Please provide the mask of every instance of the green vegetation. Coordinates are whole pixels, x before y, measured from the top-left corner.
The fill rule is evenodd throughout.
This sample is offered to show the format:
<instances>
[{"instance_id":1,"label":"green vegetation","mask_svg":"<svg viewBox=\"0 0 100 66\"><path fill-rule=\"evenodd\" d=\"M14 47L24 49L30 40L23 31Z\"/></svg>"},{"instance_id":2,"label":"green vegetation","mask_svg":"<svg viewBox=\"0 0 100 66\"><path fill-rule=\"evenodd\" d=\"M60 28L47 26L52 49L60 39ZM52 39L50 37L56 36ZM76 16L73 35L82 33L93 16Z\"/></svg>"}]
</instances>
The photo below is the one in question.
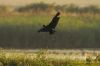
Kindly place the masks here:
<instances>
[{"instance_id":1,"label":"green vegetation","mask_svg":"<svg viewBox=\"0 0 100 66\"><path fill-rule=\"evenodd\" d=\"M35 53L31 52L32 53L28 52L30 51L26 52L23 50L21 53L19 50L19 52L11 50L0 50L0 66L100 66L100 60L99 62L100 58L96 59L97 58L94 59L88 58L85 60L77 60L79 59L72 60L67 58L63 59L60 59L61 56L62 58L63 54L54 54L49 57L56 56L60 55L58 60L56 57L52 58L48 58L49 53L48 55L47 50L39 50L39 51ZM67 55L65 54L64 54L65 57ZM71 56L70 54L69 58Z\"/></svg>"},{"instance_id":2,"label":"green vegetation","mask_svg":"<svg viewBox=\"0 0 100 66\"><path fill-rule=\"evenodd\" d=\"M0 66L100 66L100 57L99 53L96 54L94 50L95 59L91 56L88 57L88 54L85 59L86 60L79 60L79 57L74 59L74 60L68 58L71 57L72 57L73 52L71 52L67 55L66 53L56 53L56 52L49 54L48 55L47 50L43 50L38 52L33 53L33 52L20 51L18 52L10 50L3 50L2 48L12 48L26 49L36 49L45 48L54 49L79 48L100 48L100 8L97 7L92 5L87 7L78 7L72 4L73 5L67 5L59 6L50 5L43 3L39 3L37 4L33 4L25 6L26 7L14 8L14 9L10 7L6 6L0 6ZM58 25L57 26L56 30L57 32L53 35L49 35L49 33L38 33L38 31L42 26L44 23L45 25L49 23L54 15L55 11L60 11L61 13L61 18ZM76 55L74 57L81 53L79 53L76 51L74 51ZM57 58L57 57L61 57L59 58L61 59ZM64 58L65 59L62 59L60 58ZM84 50L83 53L84 55Z\"/></svg>"},{"instance_id":3,"label":"green vegetation","mask_svg":"<svg viewBox=\"0 0 100 66\"><path fill-rule=\"evenodd\" d=\"M85 15L71 16L61 16L61 18L58 25L57 26L56 31L57 31L54 35L50 35L47 33L38 33L37 31L41 28L43 24L48 24L52 18L53 14L52 16L42 15L32 15L28 16L4 16L0 17L0 46L4 48L99 48L100 40L99 42L100 38L100 17L98 16L93 15L92 17L92 15L88 15L84 16Z\"/></svg>"}]
</instances>

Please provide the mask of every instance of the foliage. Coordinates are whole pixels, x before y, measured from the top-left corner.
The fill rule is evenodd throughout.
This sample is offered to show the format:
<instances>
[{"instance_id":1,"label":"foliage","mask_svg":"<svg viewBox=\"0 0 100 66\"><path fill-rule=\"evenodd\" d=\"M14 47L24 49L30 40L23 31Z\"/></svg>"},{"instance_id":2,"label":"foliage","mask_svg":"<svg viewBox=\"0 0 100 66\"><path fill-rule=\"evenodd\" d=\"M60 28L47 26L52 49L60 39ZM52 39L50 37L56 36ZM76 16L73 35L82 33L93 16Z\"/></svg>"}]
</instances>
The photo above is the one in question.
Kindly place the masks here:
<instances>
[{"instance_id":1,"label":"foliage","mask_svg":"<svg viewBox=\"0 0 100 66\"><path fill-rule=\"evenodd\" d=\"M28 53L24 52L26 51L18 52L13 52L13 53L10 51L9 50L5 51L6 50L1 50L0 53L0 64L3 66L99 66L100 64L100 62L99 61L94 59L94 60L90 58L87 59L92 61L90 62L89 62L86 60L79 60L75 59L77 60L66 59L68 58L64 59L56 59L56 57L52 58L45 58L49 55L45 53L47 53L47 50L41 50L36 53L34 53L32 52L31 54L30 52ZM36 57L34 57L34 55L35 54L36 54ZM34 58L32 59L32 55ZM62 55L63 54L59 55L62 56ZM8 51L9 51L10 52L6 52ZM1 52L2 51L4 52Z\"/></svg>"}]
</instances>

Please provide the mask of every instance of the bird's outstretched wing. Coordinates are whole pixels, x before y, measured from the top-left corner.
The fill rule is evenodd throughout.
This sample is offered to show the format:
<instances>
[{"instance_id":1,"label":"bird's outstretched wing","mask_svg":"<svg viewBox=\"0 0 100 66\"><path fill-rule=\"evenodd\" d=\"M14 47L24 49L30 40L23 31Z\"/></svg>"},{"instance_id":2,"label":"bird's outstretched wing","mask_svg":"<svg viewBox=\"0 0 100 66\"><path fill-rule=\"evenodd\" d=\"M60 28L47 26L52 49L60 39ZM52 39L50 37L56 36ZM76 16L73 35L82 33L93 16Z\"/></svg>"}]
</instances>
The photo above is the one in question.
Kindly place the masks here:
<instances>
[{"instance_id":1,"label":"bird's outstretched wing","mask_svg":"<svg viewBox=\"0 0 100 66\"><path fill-rule=\"evenodd\" d=\"M43 29L42 27L38 32L48 32L53 33L54 32L53 28L54 30L57 25L60 18L60 16L59 18L60 12L58 12L53 18L51 22L49 23L51 24L46 25L48 26L43 25Z\"/></svg>"},{"instance_id":2,"label":"bird's outstretched wing","mask_svg":"<svg viewBox=\"0 0 100 66\"><path fill-rule=\"evenodd\" d=\"M48 28L55 28L57 25L60 18L59 15L61 14L58 12L53 18L51 22L49 22L51 23L46 26Z\"/></svg>"}]
</instances>

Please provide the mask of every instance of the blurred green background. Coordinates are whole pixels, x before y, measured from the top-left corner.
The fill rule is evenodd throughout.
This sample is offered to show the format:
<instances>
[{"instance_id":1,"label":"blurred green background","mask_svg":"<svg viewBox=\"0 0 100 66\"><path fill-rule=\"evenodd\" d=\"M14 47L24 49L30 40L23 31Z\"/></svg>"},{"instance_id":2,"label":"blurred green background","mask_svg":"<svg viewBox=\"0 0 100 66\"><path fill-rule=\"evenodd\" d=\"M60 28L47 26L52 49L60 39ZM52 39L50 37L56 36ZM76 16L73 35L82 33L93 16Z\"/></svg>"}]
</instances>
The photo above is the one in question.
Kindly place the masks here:
<instances>
[{"instance_id":1,"label":"blurred green background","mask_svg":"<svg viewBox=\"0 0 100 66\"><path fill-rule=\"evenodd\" d=\"M0 6L0 47L5 48L28 48L26 49L33 48L33 49L40 48L44 48L57 49L74 48L100 48L100 12L100 8L96 6L92 5L84 7L79 7L73 4L69 5L57 5L47 4L42 2L40 3L30 4L30 5L19 7L4 6ZM56 33L53 35L49 35L49 33L38 33L37 31L41 28L43 24L47 25L51 20L58 10L59 11L61 12L61 16L58 26L57 24Z\"/></svg>"}]
</instances>

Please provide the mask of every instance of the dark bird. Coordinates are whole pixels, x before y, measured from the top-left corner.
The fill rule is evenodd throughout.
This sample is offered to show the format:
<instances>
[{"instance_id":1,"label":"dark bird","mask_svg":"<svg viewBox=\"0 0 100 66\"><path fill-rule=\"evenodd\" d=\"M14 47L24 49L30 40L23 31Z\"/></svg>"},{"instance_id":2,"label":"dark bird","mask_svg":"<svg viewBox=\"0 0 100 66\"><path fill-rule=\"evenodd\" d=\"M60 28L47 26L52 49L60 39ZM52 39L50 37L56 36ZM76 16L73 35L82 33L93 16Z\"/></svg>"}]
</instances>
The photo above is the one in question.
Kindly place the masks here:
<instances>
[{"instance_id":1,"label":"dark bird","mask_svg":"<svg viewBox=\"0 0 100 66\"><path fill-rule=\"evenodd\" d=\"M43 25L43 27L37 32L49 32L49 34L54 34L55 32L55 28L57 25L60 18L60 16L59 18L60 12L58 12L53 18L52 20L47 26Z\"/></svg>"}]
</instances>

